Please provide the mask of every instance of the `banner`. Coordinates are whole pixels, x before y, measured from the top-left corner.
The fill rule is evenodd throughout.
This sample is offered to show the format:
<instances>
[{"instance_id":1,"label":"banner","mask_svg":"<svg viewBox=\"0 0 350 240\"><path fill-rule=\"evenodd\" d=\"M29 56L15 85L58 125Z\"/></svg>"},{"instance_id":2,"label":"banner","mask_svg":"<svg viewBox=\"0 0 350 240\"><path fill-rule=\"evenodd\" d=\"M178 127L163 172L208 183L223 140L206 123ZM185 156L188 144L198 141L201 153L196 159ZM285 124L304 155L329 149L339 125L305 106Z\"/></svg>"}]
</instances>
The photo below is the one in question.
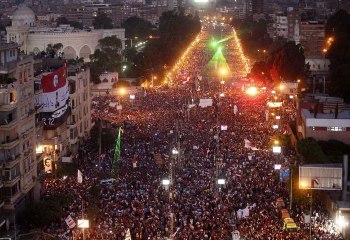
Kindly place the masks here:
<instances>
[{"instance_id":1,"label":"banner","mask_svg":"<svg viewBox=\"0 0 350 240\"><path fill-rule=\"evenodd\" d=\"M245 144L245 148L249 148L253 150L260 150L254 146L251 141L247 140L249 139L244 139Z\"/></svg>"},{"instance_id":2,"label":"banner","mask_svg":"<svg viewBox=\"0 0 350 240\"><path fill-rule=\"evenodd\" d=\"M74 228L76 225L75 221L72 219L71 215L67 215L69 216L65 219L65 221L67 225L70 229Z\"/></svg>"},{"instance_id":3,"label":"banner","mask_svg":"<svg viewBox=\"0 0 350 240\"><path fill-rule=\"evenodd\" d=\"M83 177L82 174L80 170L78 170L77 178L77 182L80 183L84 182L83 181Z\"/></svg>"},{"instance_id":4,"label":"banner","mask_svg":"<svg viewBox=\"0 0 350 240\"><path fill-rule=\"evenodd\" d=\"M71 109L69 103L69 88L67 78L67 66L64 62L63 66L54 71L43 76L42 77L40 82L43 93L36 96L35 101L35 107L42 109L41 120L44 124L44 129L52 129L56 128L62 124L66 119L69 115Z\"/></svg>"},{"instance_id":5,"label":"banner","mask_svg":"<svg viewBox=\"0 0 350 240\"><path fill-rule=\"evenodd\" d=\"M52 159L47 157L44 159L44 165L45 173L52 173Z\"/></svg>"},{"instance_id":6,"label":"banner","mask_svg":"<svg viewBox=\"0 0 350 240\"><path fill-rule=\"evenodd\" d=\"M199 106L203 108L205 107L212 106L213 102L213 99L200 99Z\"/></svg>"}]
</instances>

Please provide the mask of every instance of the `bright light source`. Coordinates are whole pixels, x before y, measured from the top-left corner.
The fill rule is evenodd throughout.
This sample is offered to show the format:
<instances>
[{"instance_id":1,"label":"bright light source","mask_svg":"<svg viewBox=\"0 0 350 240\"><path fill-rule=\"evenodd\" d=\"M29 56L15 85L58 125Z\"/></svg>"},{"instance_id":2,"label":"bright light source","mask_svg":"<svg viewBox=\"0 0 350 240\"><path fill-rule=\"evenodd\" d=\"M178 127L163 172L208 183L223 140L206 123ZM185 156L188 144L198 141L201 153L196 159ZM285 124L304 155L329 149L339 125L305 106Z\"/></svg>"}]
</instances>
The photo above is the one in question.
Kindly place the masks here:
<instances>
[{"instance_id":1,"label":"bright light source","mask_svg":"<svg viewBox=\"0 0 350 240\"><path fill-rule=\"evenodd\" d=\"M277 121L278 120L282 118L280 116L276 116Z\"/></svg>"},{"instance_id":2,"label":"bright light source","mask_svg":"<svg viewBox=\"0 0 350 240\"><path fill-rule=\"evenodd\" d=\"M177 149L175 147L172 151L172 154L175 155L179 153Z\"/></svg>"},{"instance_id":3,"label":"bright light source","mask_svg":"<svg viewBox=\"0 0 350 240\"><path fill-rule=\"evenodd\" d=\"M275 170L280 170L281 168L281 164L275 164L274 167Z\"/></svg>"},{"instance_id":4,"label":"bright light source","mask_svg":"<svg viewBox=\"0 0 350 240\"><path fill-rule=\"evenodd\" d=\"M345 216L337 216L335 220L335 224L340 228L343 228L348 226L348 221L343 217Z\"/></svg>"},{"instance_id":5,"label":"bright light source","mask_svg":"<svg viewBox=\"0 0 350 240\"><path fill-rule=\"evenodd\" d=\"M170 180L168 179L163 179L162 181L162 185L167 186L171 185L170 184Z\"/></svg>"},{"instance_id":6,"label":"bright light source","mask_svg":"<svg viewBox=\"0 0 350 240\"><path fill-rule=\"evenodd\" d=\"M292 99L295 97L292 95L290 95L289 98Z\"/></svg>"},{"instance_id":7,"label":"bright light source","mask_svg":"<svg viewBox=\"0 0 350 240\"><path fill-rule=\"evenodd\" d=\"M84 228L82 229L89 228L89 220L85 219L78 219L78 228Z\"/></svg>"},{"instance_id":8,"label":"bright light source","mask_svg":"<svg viewBox=\"0 0 350 240\"><path fill-rule=\"evenodd\" d=\"M224 97L224 93L220 93L219 97L220 95L220 97Z\"/></svg>"},{"instance_id":9,"label":"bright light source","mask_svg":"<svg viewBox=\"0 0 350 240\"><path fill-rule=\"evenodd\" d=\"M130 95L130 99L133 100L135 99L135 95Z\"/></svg>"},{"instance_id":10,"label":"bright light source","mask_svg":"<svg viewBox=\"0 0 350 240\"><path fill-rule=\"evenodd\" d=\"M119 90L119 94L122 95L126 94L126 89L124 88L120 88Z\"/></svg>"},{"instance_id":11,"label":"bright light source","mask_svg":"<svg viewBox=\"0 0 350 240\"><path fill-rule=\"evenodd\" d=\"M271 93L274 94L277 92L274 90L272 90Z\"/></svg>"},{"instance_id":12,"label":"bright light source","mask_svg":"<svg viewBox=\"0 0 350 240\"><path fill-rule=\"evenodd\" d=\"M42 145L38 145L36 148L36 153L38 154L43 153L43 146Z\"/></svg>"},{"instance_id":13,"label":"bright light source","mask_svg":"<svg viewBox=\"0 0 350 240\"><path fill-rule=\"evenodd\" d=\"M279 144L279 141L278 140L274 140L274 144L277 145Z\"/></svg>"},{"instance_id":14,"label":"bright light source","mask_svg":"<svg viewBox=\"0 0 350 240\"><path fill-rule=\"evenodd\" d=\"M273 150L272 148L273 153L281 153L281 146L273 146Z\"/></svg>"},{"instance_id":15,"label":"bright light source","mask_svg":"<svg viewBox=\"0 0 350 240\"><path fill-rule=\"evenodd\" d=\"M279 89L282 91L285 87L283 84L280 84Z\"/></svg>"},{"instance_id":16,"label":"bright light source","mask_svg":"<svg viewBox=\"0 0 350 240\"><path fill-rule=\"evenodd\" d=\"M253 96L257 95L258 93L258 89L255 87L249 87L246 91L247 94Z\"/></svg>"},{"instance_id":17,"label":"bright light source","mask_svg":"<svg viewBox=\"0 0 350 240\"><path fill-rule=\"evenodd\" d=\"M221 68L220 71L220 75L224 76L225 75L226 75L228 71L227 68Z\"/></svg>"},{"instance_id":18,"label":"bright light source","mask_svg":"<svg viewBox=\"0 0 350 240\"><path fill-rule=\"evenodd\" d=\"M218 179L218 184L221 185L225 185L225 181L226 183L225 179Z\"/></svg>"},{"instance_id":19,"label":"bright light source","mask_svg":"<svg viewBox=\"0 0 350 240\"><path fill-rule=\"evenodd\" d=\"M306 189L308 186L307 182L305 180L301 180L299 184L299 188L304 189Z\"/></svg>"},{"instance_id":20,"label":"bright light source","mask_svg":"<svg viewBox=\"0 0 350 240\"><path fill-rule=\"evenodd\" d=\"M228 128L228 126L226 125L221 125L221 129L222 131L226 131Z\"/></svg>"},{"instance_id":21,"label":"bright light source","mask_svg":"<svg viewBox=\"0 0 350 240\"><path fill-rule=\"evenodd\" d=\"M278 129L280 127L277 125L273 125L272 128L274 129Z\"/></svg>"}]
</instances>

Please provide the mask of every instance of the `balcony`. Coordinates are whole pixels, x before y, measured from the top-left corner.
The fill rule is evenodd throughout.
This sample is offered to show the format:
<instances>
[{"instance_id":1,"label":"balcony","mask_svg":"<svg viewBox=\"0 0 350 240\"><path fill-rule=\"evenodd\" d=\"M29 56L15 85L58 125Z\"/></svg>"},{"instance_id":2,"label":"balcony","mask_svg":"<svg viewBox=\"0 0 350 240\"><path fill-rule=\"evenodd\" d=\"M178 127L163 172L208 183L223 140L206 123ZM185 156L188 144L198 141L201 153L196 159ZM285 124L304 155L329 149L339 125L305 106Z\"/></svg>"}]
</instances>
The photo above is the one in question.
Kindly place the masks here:
<instances>
[{"instance_id":1,"label":"balcony","mask_svg":"<svg viewBox=\"0 0 350 240\"><path fill-rule=\"evenodd\" d=\"M21 154L16 154L18 155L15 155L8 157L9 158L5 161L4 166L6 168L12 168L18 163L19 163L21 156Z\"/></svg>"},{"instance_id":2,"label":"balcony","mask_svg":"<svg viewBox=\"0 0 350 240\"><path fill-rule=\"evenodd\" d=\"M3 141L0 146L1 149L10 149L14 148L18 143L19 145L19 137L15 137L17 138L11 140Z\"/></svg>"},{"instance_id":3,"label":"balcony","mask_svg":"<svg viewBox=\"0 0 350 240\"><path fill-rule=\"evenodd\" d=\"M4 209L13 210L15 209L15 204L18 200L22 199L23 195L22 195L21 191L19 191L15 193L11 196L9 196L5 197L5 202Z\"/></svg>"},{"instance_id":4,"label":"balcony","mask_svg":"<svg viewBox=\"0 0 350 240\"><path fill-rule=\"evenodd\" d=\"M17 122L17 118L9 122L6 120L2 120L4 121L0 122L0 129L3 130L9 130L15 127L16 127L18 120Z\"/></svg>"},{"instance_id":5,"label":"balcony","mask_svg":"<svg viewBox=\"0 0 350 240\"><path fill-rule=\"evenodd\" d=\"M4 112L9 111L10 111L14 110L17 106L17 102L12 102L14 103L2 104L0 106L0 111Z\"/></svg>"},{"instance_id":6,"label":"balcony","mask_svg":"<svg viewBox=\"0 0 350 240\"><path fill-rule=\"evenodd\" d=\"M6 179L3 180L4 186L5 187L11 187L15 184L20 180L20 175L11 179L6 180Z\"/></svg>"}]
</instances>

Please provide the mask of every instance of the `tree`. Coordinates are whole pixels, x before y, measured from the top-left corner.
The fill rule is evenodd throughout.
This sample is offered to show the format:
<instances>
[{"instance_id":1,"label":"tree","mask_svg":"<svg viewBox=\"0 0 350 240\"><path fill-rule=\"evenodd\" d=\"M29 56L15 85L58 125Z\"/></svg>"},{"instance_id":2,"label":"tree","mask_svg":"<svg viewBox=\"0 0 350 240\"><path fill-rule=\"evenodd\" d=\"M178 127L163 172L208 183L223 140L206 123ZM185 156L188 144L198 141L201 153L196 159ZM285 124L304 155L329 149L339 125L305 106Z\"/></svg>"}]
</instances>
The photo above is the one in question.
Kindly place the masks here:
<instances>
[{"instance_id":1,"label":"tree","mask_svg":"<svg viewBox=\"0 0 350 240\"><path fill-rule=\"evenodd\" d=\"M57 54L57 52L63 48L63 44L61 43L57 43L55 44L48 44L46 50L47 55L50 57L54 58Z\"/></svg>"},{"instance_id":2,"label":"tree","mask_svg":"<svg viewBox=\"0 0 350 240\"><path fill-rule=\"evenodd\" d=\"M248 76L249 77L253 79L257 80L263 83L268 83L271 81L271 77L269 71L269 67L267 63L263 61L259 61L261 62L255 62Z\"/></svg>"},{"instance_id":3,"label":"tree","mask_svg":"<svg viewBox=\"0 0 350 240\"><path fill-rule=\"evenodd\" d=\"M108 17L105 13L101 13L96 17L95 17L93 21L93 25L95 29L111 29L113 28L112 19Z\"/></svg>"},{"instance_id":4,"label":"tree","mask_svg":"<svg viewBox=\"0 0 350 240\"><path fill-rule=\"evenodd\" d=\"M123 29L124 27L125 29L125 37L128 38L134 38L136 37L141 38L145 38L149 37L150 34L151 36L153 27L151 23L143 19L134 16L129 18L122 24Z\"/></svg>"},{"instance_id":5,"label":"tree","mask_svg":"<svg viewBox=\"0 0 350 240\"><path fill-rule=\"evenodd\" d=\"M99 48L95 50L94 54L90 55L91 63L92 61L91 68L91 77L94 82L99 82L99 75L104 71L117 71L120 66L120 62L121 58L120 53L122 46L121 40L114 36L110 36L99 40Z\"/></svg>"},{"instance_id":6,"label":"tree","mask_svg":"<svg viewBox=\"0 0 350 240\"><path fill-rule=\"evenodd\" d=\"M302 48L300 44L296 45L295 42L287 42L283 47L272 54L271 58L269 63L271 67L270 73L272 78L275 82L279 82L281 80L294 81L294 83L298 79L304 79L306 75L305 59Z\"/></svg>"},{"instance_id":7,"label":"tree","mask_svg":"<svg viewBox=\"0 0 350 240\"><path fill-rule=\"evenodd\" d=\"M350 73L349 69L350 63L350 41L349 43L350 35L350 14L343 10L339 10L339 11L330 17L327 22L326 27L326 37L327 43L329 48L327 52L327 56L330 60L331 64L330 66L329 87L330 93L336 96L343 97L348 103L350 100Z\"/></svg>"},{"instance_id":8,"label":"tree","mask_svg":"<svg viewBox=\"0 0 350 240\"><path fill-rule=\"evenodd\" d=\"M58 17L56 21L57 25L58 26L62 24L69 24L69 22L67 18L62 16L60 17Z\"/></svg>"}]
</instances>

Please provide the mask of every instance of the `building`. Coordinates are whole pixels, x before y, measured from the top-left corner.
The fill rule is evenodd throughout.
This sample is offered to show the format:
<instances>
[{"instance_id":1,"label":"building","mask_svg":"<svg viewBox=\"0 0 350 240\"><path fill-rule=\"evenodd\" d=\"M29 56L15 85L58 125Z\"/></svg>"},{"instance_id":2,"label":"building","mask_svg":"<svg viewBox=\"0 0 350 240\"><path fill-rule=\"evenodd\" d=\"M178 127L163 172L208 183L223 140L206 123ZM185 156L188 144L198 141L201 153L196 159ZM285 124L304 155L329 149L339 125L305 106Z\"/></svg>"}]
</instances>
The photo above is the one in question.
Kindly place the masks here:
<instances>
[{"instance_id":1,"label":"building","mask_svg":"<svg viewBox=\"0 0 350 240\"><path fill-rule=\"evenodd\" d=\"M275 32L278 37L282 37L286 39L287 39L288 35L288 22L287 15L283 12L277 12L275 18Z\"/></svg>"},{"instance_id":2,"label":"building","mask_svg":"<svg viewBox=\"0 0 350 240\"><path fill-rule=\"evenodd\" d=\"M300 13L299 11L292 8L289 8L287 11L288 32L288 36L287 37L288 41L295 41L295 30L296 26L300 29L299 25L301 20ZM299 33L300 35L300 31L299 29Z\"/></svg>"},{"instance_id":3,"label":"building","mask_svg":"<svg viewBox=\"0 0 350 240\"><path fill-rule=\"evenodd\" d=\"M306 58L317 57L324 57L325 52L324 54L323 50L325 41L325 23L320 21L301 21L300 24L300 42L304 48L304 50Z\"/></svg>"},{"instance_id":4,"label":"building","mask_svg":"<svg viewBox=\"0 0 350 240\"><path fill-rule=\"evenodd\" d=\"M90 71L83 63L67 66L66 62L58 59L50 59L54 60L44 64L44 68L51 67L51 71L40 74L36 76L36 82L41 93L36 96L36 107L41 110L37 117L37 122L43 127L42 135L38 141L36 148L37 156L41 156L41 160L44 164L43 172L55 174L56 169L60 167L60 165L73 162L77 157L79 145L83 143L89 136L93 124L91 120L91 94Z\"/></svg>"},{"instance_id":5,"label":"building","mask_svg":"<svg viewBox=\"0 0 350 240\"><path fill-rule=\"evenodd\" d=\"M307 58L306 57L305 62L309 67L310 74L307 80L307 83L312 93L325 93L327 81L327 78L329 74L329 69L330 63L329 59L322 57L320 58Z\"/></svg>"},{"instance_id":6,"label":"building","mask_svg":"<svg viewBox=\"0 0 350 240\"><path fill-rule=\"evenodd\" d=\"M104 37L115 36L121 40L124 49L125 43L125 29L113 29L81 30L74 29L68 25L62 25L56 28L45 28L35 27L36 21L34 12L29 8L23 5L22 5L13 13L12 20L12 26L6 28L7 30L7 42L15 42L21 45L21 50L27 53L34 53L36 54L42 51L45 51L48 44L62 43L63 47L62 51L66 59L75 59L76 57L83 58L87 60L89 59L89 55L93 53L98 46L98 41Z\"/></svg>"},{"instance_id":7,"label":"building","mask_svg":"<svg viewBox=\"0 0 350 240\"><path fill-rule=\"evenodd\" d=\"M16 211L21 208L27 203L38 199L40 195L40 186L37 180L37 164L35 150L36 140L34 90L34 84L33 67L34 59L30 56L18 55L19 46L15 43L1 43L0 48L0 149L0 157L2 177L1 192L0 213L3 209L13 217Z\"/></svg>"},{"instance_id":8,"label":"building","mask_svg":"<svg viewBox=\"0 0 350 240\"><path fill-rule=\"evenodd\" d=\"M306 98L299 101L298 106L298 118L297 122L298 126L297 129L299 138L307 138L311 137L317 140L327 141L332 139L340 141L350 145L350 107L343 102L343 99L333 97L329 97L325 95L311 95Z\"/></svg>"},{"instance_id":9,"label":"building","mask_svg":"<svg viewBox=\"0 0 350 240\"><path fill-rule=\"evenodd\" d=\"M93 125L91 114L92 96L91 91L90 72L89 68L85 68L84 66L77 65L73 65L68 67L68 76L69 90L71 109L71 114L67 120L67 125L69 129L69 148L73 156L77 154L79 145L83 143L87 138L90 134L90 131Z\"/></svg>"},{"instance_id":10,"label":"building","mask_svg":"<svg viewBox=\"0 0 350 240\"><path fill-rule=\"evenodd\" d=\"M264 13L264 0L251 0L252 8L252 12L253 16L255 14L260 14Z\"/></svg>"}]
</instances>

